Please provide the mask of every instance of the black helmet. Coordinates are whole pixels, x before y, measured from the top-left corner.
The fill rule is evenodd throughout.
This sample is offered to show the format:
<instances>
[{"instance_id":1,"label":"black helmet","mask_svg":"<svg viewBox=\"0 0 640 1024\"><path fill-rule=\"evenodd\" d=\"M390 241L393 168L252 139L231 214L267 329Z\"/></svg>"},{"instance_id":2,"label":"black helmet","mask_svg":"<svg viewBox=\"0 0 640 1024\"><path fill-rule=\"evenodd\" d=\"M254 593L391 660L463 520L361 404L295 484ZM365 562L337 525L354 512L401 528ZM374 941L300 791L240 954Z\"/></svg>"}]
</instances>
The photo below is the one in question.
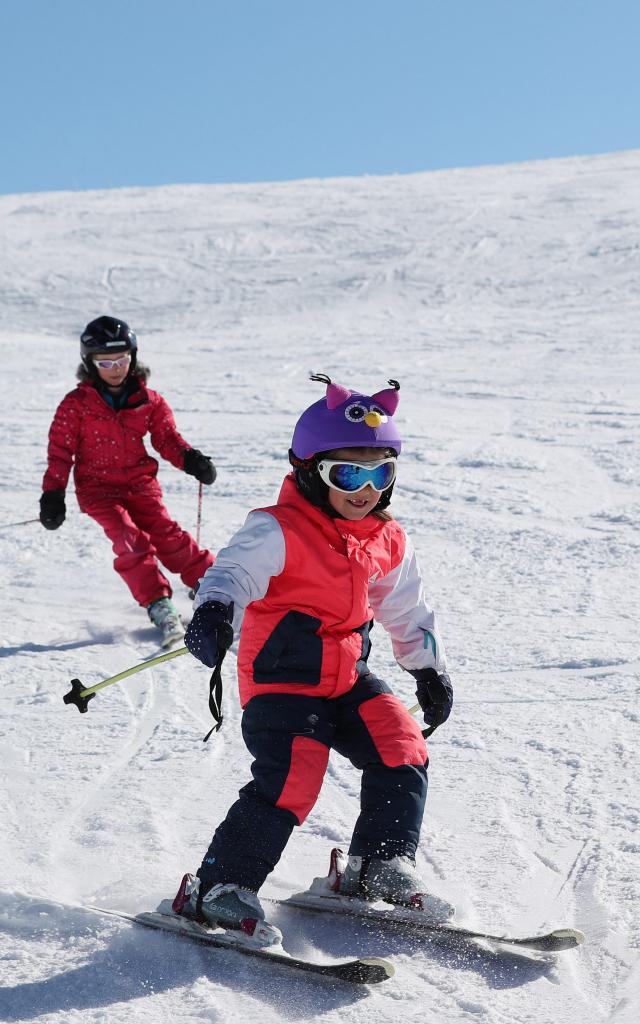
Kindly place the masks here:
<instances>
[{"instance_id":1,"label":"black helmet","mask_svg":"<svg viewBox=\"0 0 640 1024\"><path fill-rule=\"evenodd\" d=\"M93 363L91 356L97 352L131 352L132 356L130 372L135 371L137 346L137 340L135 332L130 328L126 322L110 316L102 315L88 324L80 336L82 361L89 372L93 372Z\"/></svg>"},{"instance_id":2,"label":"black helmet","mask_svg":"<svg viewBox=\"0 0 640 1024\"><path fill-rule=\"evenodd\" d=\"M89 323L80 336L81 344L81 354L83 359L96 352L103 351L112 351L116 352L129 351L134 352L137 348L137 341L135 333L124 321L106 315L97 318Z\"/></svg>"}]
</instances>

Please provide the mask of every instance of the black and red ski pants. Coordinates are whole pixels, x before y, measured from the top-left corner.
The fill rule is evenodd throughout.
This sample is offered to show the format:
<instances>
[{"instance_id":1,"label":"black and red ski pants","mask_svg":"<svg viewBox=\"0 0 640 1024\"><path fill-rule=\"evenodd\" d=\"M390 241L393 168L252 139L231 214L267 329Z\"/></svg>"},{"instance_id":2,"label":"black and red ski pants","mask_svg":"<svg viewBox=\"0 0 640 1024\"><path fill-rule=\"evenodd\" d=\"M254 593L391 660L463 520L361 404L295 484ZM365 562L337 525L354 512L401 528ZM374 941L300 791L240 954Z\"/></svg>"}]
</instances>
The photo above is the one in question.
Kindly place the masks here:
<instances>
[{"instance_id":1,"label":"black and red ski pants","mask_svg":"<svg viewBox=\"0 0 640 1024\"><path fill-rule=\"evenodd\" d=\"M278 862L295 825L302 824L318 797L332 748L362 771L360 812L351 838L350 854L387 859L397 855L414 855L419 839L427 790L427 750L419 726L384 681L371 674L364 661L358 663L359 676L351 691L335 699L273 693L255 696L245 708L242 722L243 739L254 758L251 782L244 787L215 833L198 873L205 890L215 883L233 883L256 892Z\"/></svg>"}]
</instances>

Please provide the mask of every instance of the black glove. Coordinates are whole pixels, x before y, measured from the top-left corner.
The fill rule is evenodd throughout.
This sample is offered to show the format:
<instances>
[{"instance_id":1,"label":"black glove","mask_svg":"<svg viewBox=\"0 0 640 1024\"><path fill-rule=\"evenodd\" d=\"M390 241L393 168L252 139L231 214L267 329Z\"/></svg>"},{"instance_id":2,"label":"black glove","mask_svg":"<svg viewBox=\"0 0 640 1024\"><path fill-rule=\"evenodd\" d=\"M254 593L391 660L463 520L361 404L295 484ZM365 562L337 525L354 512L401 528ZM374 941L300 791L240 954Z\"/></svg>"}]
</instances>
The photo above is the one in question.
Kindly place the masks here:
<instances>
[{"instance_id":1,"label":"black glove","mask_svg":"<svg viewBox=\"0 0 640 1024\"><path fill-rule=\"evenodd\" d=\"M49 530L56 530L61 526L65 519L66 514L65 495L65 489L44 491L40 499L40 521L45 528Z\"/></svg>"},{"instance_id":2,"label":"black glove","mask_svg":"<svg viewBox=\"0 0 640 1024\"><path fill-rule=\"evenodd\" d=\"M196 449L187 449L184 454L184 470L188 475L192 475L200 482L206 485L210 485L215 481L217 473L211 459Z\"/></svg>"},{"instance_id":3,"label":"black glove","mask_svg":"<svg viewBox=\"0 0 640 1024\"><path fill-rule=\"evenodd\" d=\"M233 641L233 601L228 606L218 601L209 601L204 603L197 608L185 634L185 644L191 653L205 665L210 668L214 668L221 652L226 651Z\"/></svg>"},{"instance_id":4,"label":"black glove","mask_svg":"<svg viewBox=\"0 0 640 1024\"><path fill-rule=\"evenodd\" d=\"M430 727L426 734L429 735L448 719L453 705L453 687L447 672L439 673L433 668L411 671L417 683L416 697L423 711L425 723Z\"/></svg>"}]
</instances>

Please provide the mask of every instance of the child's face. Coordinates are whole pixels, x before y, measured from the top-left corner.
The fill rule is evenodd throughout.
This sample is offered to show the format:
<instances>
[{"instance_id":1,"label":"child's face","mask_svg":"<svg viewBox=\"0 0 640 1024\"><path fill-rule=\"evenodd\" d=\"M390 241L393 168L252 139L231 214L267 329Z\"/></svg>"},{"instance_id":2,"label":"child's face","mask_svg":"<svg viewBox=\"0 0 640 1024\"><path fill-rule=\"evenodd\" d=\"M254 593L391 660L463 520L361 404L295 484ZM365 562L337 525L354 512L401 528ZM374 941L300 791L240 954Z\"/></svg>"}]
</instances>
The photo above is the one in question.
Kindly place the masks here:
<instances>
[{"instance_id":1,"label":"child's face","mask_svg":"<svg viewBox=\"0 0 640 1024\"><path fill-rule=\"evenodd\" d=\"M342 517L351 521L359 521L365 518L376 506L380 498L381 492L374 489L371 484L367 484L364 488L352 494L340 491L332 487L328 487L328 501L332 508ZM386 453L384 449L376 448L340 448L326 453L328 458L361 463L376 462L385 457Z\"/></svg>"},{"instance_id":2,"label":"child's face","mask_svg":"<svg viewBox=\"0 0 640 1024\"><path fill-rule=\"evenodd\" d=\"M105 382L107 386L116 388L122 385L129 372L131 357L130 353L100 353L94 354L93 359L97 372L101 380ZM114 364L109 368L99 367L98 362L102 360L108 360ZM115 360L124 361L121 367L112 362Z\"/></svg>"}]
</instances>

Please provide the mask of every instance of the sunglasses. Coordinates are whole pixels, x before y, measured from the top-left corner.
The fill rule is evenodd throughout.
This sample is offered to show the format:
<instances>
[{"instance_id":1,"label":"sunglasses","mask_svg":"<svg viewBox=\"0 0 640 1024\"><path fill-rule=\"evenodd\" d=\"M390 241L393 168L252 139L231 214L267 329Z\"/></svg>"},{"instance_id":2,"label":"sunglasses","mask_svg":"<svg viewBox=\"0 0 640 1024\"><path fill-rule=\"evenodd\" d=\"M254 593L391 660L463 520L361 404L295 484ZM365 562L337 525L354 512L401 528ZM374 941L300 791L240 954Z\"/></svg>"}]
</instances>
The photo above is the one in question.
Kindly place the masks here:
<instances>
[{"instance_id":1,"label":"sunglasses","mask_svg":"<svg viewBox=\"0 0 640 1024\"><path fill-rule=\"evenodd\" d=\"M396 478L397 459L393 456L380 461L361 463L325 459L318 463L317 470L322 480L329 486L339 491L347 493L355 493L370 484L375 491L383 491L389 488Z\"/></svg>"},{"instance_id":2,"label":"sunglasses","mask_svg":"<svg viewBox=\"0 0 640 1024\"><path fill-rule=\"evenodd\" d=\"M132 359L130 353L115 359L93 359L94 365L102 369L108 370L118 368L122 368L128 365Z\"/></svg>"}]
</instances>

